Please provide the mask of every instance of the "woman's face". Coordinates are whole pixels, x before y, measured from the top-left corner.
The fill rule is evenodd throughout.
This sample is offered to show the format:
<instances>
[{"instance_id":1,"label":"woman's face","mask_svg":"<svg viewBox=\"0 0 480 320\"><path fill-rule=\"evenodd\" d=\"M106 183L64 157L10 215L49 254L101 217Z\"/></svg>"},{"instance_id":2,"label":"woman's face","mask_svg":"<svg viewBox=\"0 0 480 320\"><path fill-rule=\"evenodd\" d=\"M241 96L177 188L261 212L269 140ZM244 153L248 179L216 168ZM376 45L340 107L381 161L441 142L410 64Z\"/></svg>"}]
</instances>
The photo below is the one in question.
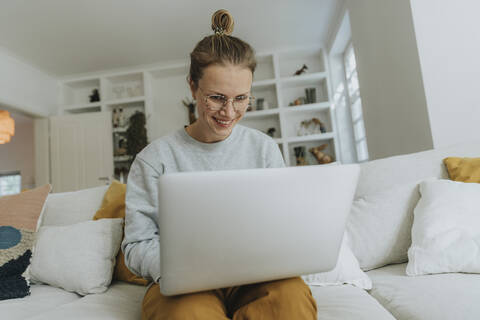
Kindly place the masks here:
<instances>
[{"instance_id":1,"label":"woman's face","mask_svg":"<svg viewBox=\"0 0 480 320\"><path fill-rule=\"evenodd\" d=\"M251 70L245 67L231 64L221 65L214 64L209 66L203 70L203 76L198 82L198 88L194 87L193 83L190 83L193 98L197 100L198 120L193 124L190 132L194 138L200 141L208 143L217 142L226 139L231 133L234 126L240 121L246 110L236 112L233 107L232 100L228 101L224 108L217 111L213 111L208 108L204 97L211 95L221 95L229 99L234 98L240 98L250 93L253 76Z\"/></svg>"}]
</instances>

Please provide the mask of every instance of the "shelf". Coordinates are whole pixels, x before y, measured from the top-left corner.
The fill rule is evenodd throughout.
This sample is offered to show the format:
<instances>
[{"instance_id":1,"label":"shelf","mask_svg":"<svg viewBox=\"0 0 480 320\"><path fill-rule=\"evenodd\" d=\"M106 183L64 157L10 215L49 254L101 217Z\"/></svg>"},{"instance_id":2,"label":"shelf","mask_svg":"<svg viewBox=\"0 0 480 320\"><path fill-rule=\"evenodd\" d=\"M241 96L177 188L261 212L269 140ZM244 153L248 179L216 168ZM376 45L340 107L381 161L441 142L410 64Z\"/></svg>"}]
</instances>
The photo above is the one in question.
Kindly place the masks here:
<instances>
[{"instance_id":1,"label":"shelf","mask_svg":"<svg viewBox=\"0 0 480 320\"><path fill-rule=\"evenodd\" d=\"M101 111L101 103L99 102L94 102L96 103L80 104L72 106L68 106L64 108L64 111L70 113L80 113L93 112L97 112Z\"/></svg>"},{"instance_id":2,"label":"shelf","mask_svg":"<svg viewBox=\"0 0 480 320\"><path fill-rule=\"evenodd\" d=\"M73 106L82 105L86 105L90 103L90 97L95 89L99 91L100 98L104 98L100 91L100 78L87 78L89 79L75 80L71 80L64 82L61 87L62 88L60 102L62 105Z\"/></svg>"},{"instance_id":3,"label":"shelf","mask_svg":"<svg viewBox=\"0 0 480 320\"><path fill-rule=\"evenodd\" d=\"M106 101L105 104L108 105L113 105L128 104L138 102L145 102L145 96L140 96L138 97L134 97L119 99Z\"/></svg>"},{"instance_id":4,"label":"shelf","mask_svg":"<svg viewBox=\"0 0 480 320\"><path fill-rule=\"evenodd\" d=\"M245 113L243 118L249 118L264 117L273 115L277 115L279 113L279 109L277 108L273 108L275 109L271 109L256 111L250 111Z\"/></svg>"},{"instance_id":5,"label":"shelf","mask_svg":"<svg viewBox=\"0 0 480 320\"><path fill-rule=\"evenodd\" d=\"M266 86L270 86L275 84L276 82L276 80L274 79L266 79L268 80L264 80L254 81L252 84L252 88L256 88Z\"/></svg>"},{"instance_id":6,"label":"shelf","mask_svg":"<svg viewBox=\"0 0 480 320\"><path fill-rule=\"evenodd\" d=\"M112 131L114 133L125 133L127 131L127 127L116 127L118 128L113 128Z\"/></svg>"},{"instance_id":7,"label":"shelf","mask_svg":"<svg viewBox=\"0 0 480 320\"><path fill-rule=\"evenodd\" d=\"M282 109L289 113L293 112L318 111L325 111L330 110L330 107L331 103L327 101L327 102L316 103L312 104L307 104L303 105L295 106L282 107Z\"/></svg>"},{"instance_id":8,"label":"shelf","mask_svg":"<svg viewBox=\"0 0 480 320\"><path fill-rule=\"evenodd\" d=\"M114 156L114 162L123 162L130 161L132 158L133 157L129 155L126 155L122 156Z\"/></svg>"},{"instance_id":9,"label":"shelf","mask_svg":"<svg viewBox=\"0 0 480 320\"><path fill-rule=\"evenodd\" d=\"M329 140L334 138L334 134L333 132L330 132L326 133L318 134L302 136L294 137L290 137L283 139L288 143L294 143L305 142L314 141L325 140Z\"/></svg>"},{"instance_id":10,"label":"shelf","mask_svg":"<svg viewBox=\"0 0 480 320\"><path fill-rule=\"evenodd\" d=\"M295 84L301 85L305 83L308 83L312 81L326 79L327 77L327 73L325 72L318 72L316 73L307 74L296 76L292 76L284 78L281 78L281 83L284 84L290 85L291 84Z\"/></svg>"}]
</instances>

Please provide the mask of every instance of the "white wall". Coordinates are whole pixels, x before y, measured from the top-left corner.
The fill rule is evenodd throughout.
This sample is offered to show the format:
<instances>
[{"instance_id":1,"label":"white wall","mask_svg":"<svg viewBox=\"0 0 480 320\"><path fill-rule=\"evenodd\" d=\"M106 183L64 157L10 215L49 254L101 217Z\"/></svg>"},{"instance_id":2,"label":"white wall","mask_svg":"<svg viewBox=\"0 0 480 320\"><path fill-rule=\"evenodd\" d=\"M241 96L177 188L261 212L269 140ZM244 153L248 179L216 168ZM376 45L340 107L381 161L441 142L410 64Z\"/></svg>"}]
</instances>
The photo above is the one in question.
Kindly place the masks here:
<instances>
[{"instance_id":1,"label":"white wall","mask_svg":"<svg viewBox=\"0 0 480 320\"><path fill-rule=\"evenodd\" d=\"M50 183L50 160L49 137L49 118L35 118L34 121L34 150L35 160L35 183L36 187L41 186L45 184Z\"/></svg>"},{"instance_id":2,"label":"white wall","mask_svg":"<svg viewBox=\"0 0 480 320\"><path fill-rule=\"evenodd\" d=\"M34 187L35 178L34 175L34 134L33 119L15 113L11 113L12 118L15 120L15 135L12 137L10 142L5 144L0 144L0 172L21 171L22 181L22 188L30 188Z\"/></svg>"},{"instance_id":3,"label":"white wall","mask_svg":"<svg viewBox=\"0 0 480 320\"><path fill-rule=\"evenodd\" d=\"M370 160L394 155L410 153L433 148L433 143L418 55L409 0L347 0L347 8L349 12L352 32L352 37L357 61L361 95Z\"/></svg>"},{"instance_id":4,"label":"white wall","mask_svg":"<svg viewBox=\"0 0 480 320\"><path fill-rule=\"evenodd\" d=\"M52 77L21 61L17 58L11 55L4 49L0 47L0 104L5 104L32 115L41 116L46 116L56 113L57 103L57 81Z\"/></svg>"},{"instance_id":5,"label":"white wall","mask_svg":"<svg viewBox=\"0 0 480 320\"><path fill-rule=\"evenodd\" d=\"M425 91L435 148L446 146L480 137L480 21L478 17L480 10L480 2L476 0L461 0L457 1L441 0L425 0L421 1L411 1L411 7L420 60L421 69L424 81Z\"/></svg>"}]
</instances>

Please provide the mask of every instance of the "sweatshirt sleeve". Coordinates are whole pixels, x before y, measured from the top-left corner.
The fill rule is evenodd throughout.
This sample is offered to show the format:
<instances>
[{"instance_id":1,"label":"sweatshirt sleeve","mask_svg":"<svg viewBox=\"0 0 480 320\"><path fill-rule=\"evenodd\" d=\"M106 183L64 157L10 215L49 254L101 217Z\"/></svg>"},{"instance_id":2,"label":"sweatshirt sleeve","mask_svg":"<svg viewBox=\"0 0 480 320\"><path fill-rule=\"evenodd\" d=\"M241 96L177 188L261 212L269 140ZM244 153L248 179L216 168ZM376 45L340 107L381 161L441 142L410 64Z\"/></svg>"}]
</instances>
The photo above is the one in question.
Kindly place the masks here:
<instances>
[{"instance_id":1,"label":"sweatshirt sleeve","mask_svg":"<svg viewBox=\"0 0 480 320\"><path fill-rule=\"evenodd\" d=\"M128 177L126 196L125 229L125 235L121 247L124 253L126 266L135 274L149 280L157 282L160 276L160 249L157 216L158 201L157 192L157 182L159 177L164 171L164 167L156 169L137 155L136 159L132 163Z\"/></svg>"},{"instance_id":2,"label":"sweatshirt sleeve","mask_svg":"<svg viewBox=\"0 0 480 320\"><path fill-rule=\"evenodd\" d=\"M281 168L285 167L285 163L282 154L278 145L273 139L271 139L268 144L266 158L267 168Z\"/></svg>"}]
</instances>

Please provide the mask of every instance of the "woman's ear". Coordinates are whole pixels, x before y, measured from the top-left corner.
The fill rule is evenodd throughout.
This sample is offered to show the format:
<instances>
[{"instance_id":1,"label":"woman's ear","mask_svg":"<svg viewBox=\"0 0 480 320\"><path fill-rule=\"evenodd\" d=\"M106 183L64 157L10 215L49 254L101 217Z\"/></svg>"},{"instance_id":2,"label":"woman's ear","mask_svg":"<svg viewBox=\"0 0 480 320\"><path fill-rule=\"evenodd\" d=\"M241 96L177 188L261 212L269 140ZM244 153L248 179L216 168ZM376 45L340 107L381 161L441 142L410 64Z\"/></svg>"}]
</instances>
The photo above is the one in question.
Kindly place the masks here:
<instances>
[{"instance_id":1,"label":"woman's ear","mask_svg":"<svg viewBox=\"0 0 480 320\"><path fill-rule=\"evenodd\" d=\"M196 93L197 89L195 84L191 78L189 78L188 83L189 81L189 85L192 95L192 97L195 101L196 99Z\"/></svg>"}]
</instances>

